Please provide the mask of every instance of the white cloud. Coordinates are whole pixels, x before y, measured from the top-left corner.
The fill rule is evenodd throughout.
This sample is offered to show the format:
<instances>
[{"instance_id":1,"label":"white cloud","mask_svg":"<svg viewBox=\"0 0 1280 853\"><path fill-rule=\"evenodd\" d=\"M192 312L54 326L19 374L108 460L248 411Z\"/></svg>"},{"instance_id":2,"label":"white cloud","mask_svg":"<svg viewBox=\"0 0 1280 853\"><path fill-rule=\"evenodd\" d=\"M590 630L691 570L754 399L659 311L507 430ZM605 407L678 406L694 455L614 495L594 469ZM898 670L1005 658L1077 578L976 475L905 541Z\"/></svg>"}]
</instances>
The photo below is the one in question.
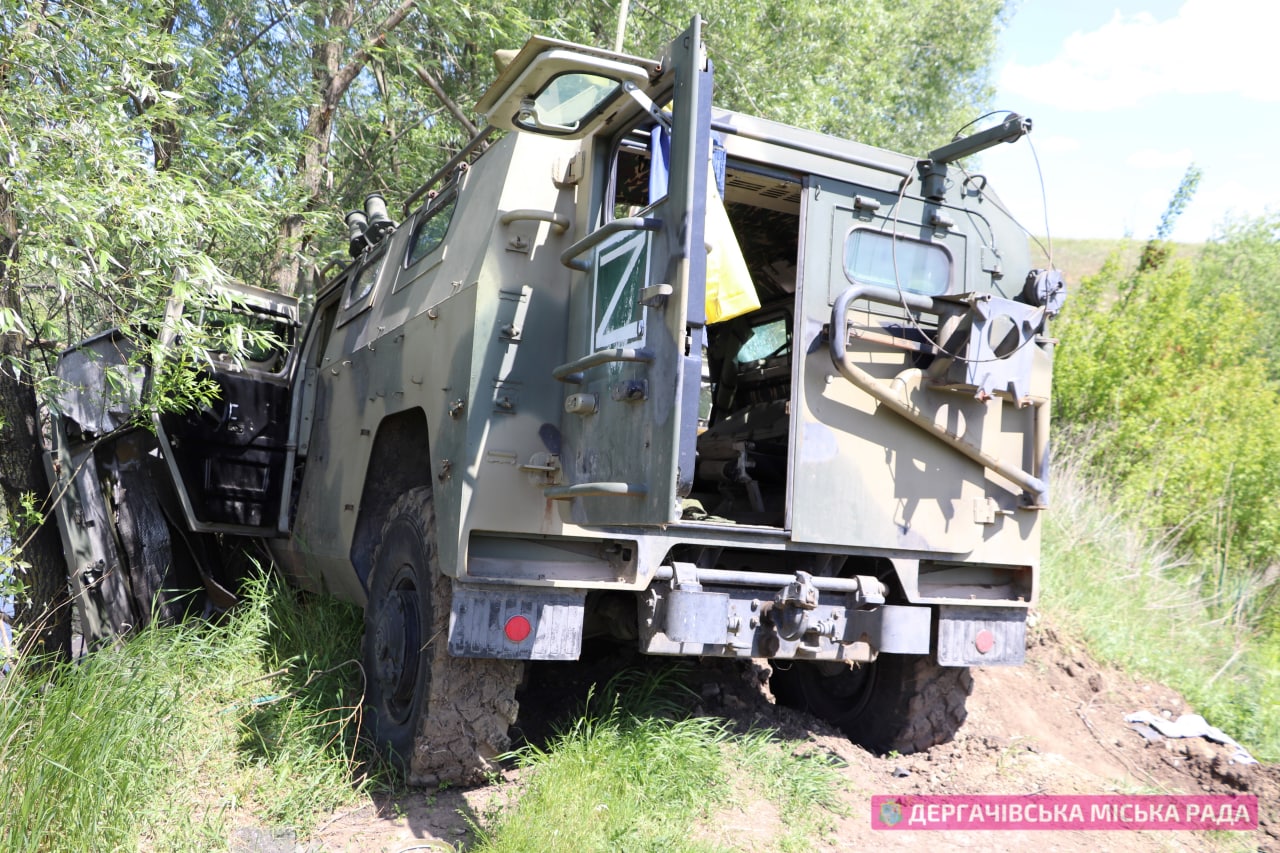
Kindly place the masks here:
<instances>
[{"instance_id":1,"label":"white cloud","mask_svg":"<svg viewBox=\"0 0 1280 853\"><path fill-rule=\"evenodd\" d=\"M1190 148L1184 148L1174 151L1168 151L1152 148L1143 148L1132 153L1126 160L1127 165L1135 168L1156 170L1177 169L1184 169L1192 163L1193 157Z\"/></svg>"},{"instance_id":2,"label":"white cloud","mask_svg":"<svg viewBox=\"0 0 1280 853\"><path fill-rule=\"evenodd\" d=\"M1264 0L1187 0L1173 17L1160 21L1148 11L1128 16L1116 12L1110 21L1093 32L1071 34L1064 42L1058 56L1035 66L1010 61L1000 73L1000 88L1006 92L1072 110L1103 111L1132 106L1149 97L1165 94L1235 94L1250 100L1271 103L1280 102L1280 88L1275 81L1275 58L1280 21L1280 3Z\"/></svg>"}]
</instances>

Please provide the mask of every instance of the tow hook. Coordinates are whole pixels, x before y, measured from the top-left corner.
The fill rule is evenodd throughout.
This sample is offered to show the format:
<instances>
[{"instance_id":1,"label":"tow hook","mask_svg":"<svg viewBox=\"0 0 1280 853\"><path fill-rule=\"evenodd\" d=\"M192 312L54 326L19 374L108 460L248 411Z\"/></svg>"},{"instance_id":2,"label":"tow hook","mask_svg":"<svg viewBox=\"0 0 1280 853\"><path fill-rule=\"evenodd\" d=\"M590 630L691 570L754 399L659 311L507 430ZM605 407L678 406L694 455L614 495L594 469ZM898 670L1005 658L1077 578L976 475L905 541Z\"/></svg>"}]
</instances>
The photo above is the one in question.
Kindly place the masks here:
<instances>
[{"instance_id":1,"label":"tow hook","mask_svg":"<svg viewBox=\"0 0 1280 853\"><path fill-rule=\"evenodd\" d=\"M812 582L812 575L803 571L797 571L795 580L787 584L777 595L767 611L780 636L784 639L791 641L798 640L810 629L808 625L809 612L817 607L819 594Z\"/></svg>"}]
</instances>

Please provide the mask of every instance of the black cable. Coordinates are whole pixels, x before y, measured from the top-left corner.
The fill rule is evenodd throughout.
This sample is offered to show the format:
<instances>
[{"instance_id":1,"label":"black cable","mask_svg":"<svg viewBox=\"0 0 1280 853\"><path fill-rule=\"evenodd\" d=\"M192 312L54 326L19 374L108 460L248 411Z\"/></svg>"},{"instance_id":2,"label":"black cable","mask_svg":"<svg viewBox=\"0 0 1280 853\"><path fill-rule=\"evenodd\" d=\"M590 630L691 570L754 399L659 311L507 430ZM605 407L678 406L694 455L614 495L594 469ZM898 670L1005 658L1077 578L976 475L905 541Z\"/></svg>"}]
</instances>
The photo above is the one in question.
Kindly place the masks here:
<instances>
[{"instance_id":1,"label":"black cable","mask_svg":"<svg viewBox=\"0 0 1280 853\"><path fill-rule=\"evenodd\" d=\"M982 359L971 359L948 350L942 346L937 338L931 338L912 313L906 301L904 289L901 283L897 252L899 236L898 229L901 209L907 188L913 180L912 175L902 179L892 219L891 250L895 286L899 295L901 306L911 327L920 335L924 343L943 355L961 362L972 363L982 363L1002 360L1015 354L1033 341L1035 335L1029 335L1012 351L1003 357L998 356ZM1032 143L1032 151L1038 174L1046 225L1046 235L1049 245L1047 249L1001 204L993 200L994 205L1031 239L1035 240L1048 257L1050 269L1052 265L1052 243L1048 231L1047 200L1041 168ZM995 110L978 117L964 125L953 135L953 140L958 139L961 132L986 118L999 114L1012 115L1013 111ZM1041 318L1037 326L1042 324L1046 311L1045 306L1040 307ZM972 178L962 167L960 172L966 176L966 183Z\"/></svg>"}]
</instances>

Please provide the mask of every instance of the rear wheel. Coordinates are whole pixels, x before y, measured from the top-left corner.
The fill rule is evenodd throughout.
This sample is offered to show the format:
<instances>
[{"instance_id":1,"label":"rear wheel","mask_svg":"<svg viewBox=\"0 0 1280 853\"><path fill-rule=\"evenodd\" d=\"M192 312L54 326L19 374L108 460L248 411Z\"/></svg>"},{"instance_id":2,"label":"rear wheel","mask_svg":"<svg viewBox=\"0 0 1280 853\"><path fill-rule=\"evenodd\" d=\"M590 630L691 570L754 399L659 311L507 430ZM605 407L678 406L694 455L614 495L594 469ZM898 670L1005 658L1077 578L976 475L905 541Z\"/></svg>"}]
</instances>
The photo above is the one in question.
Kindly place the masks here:
<instances>
[{"instance_id":1,"label":"rear wheel","mask_svg":"<svg viewBox=\"0 0 1280 853\"><path fill-rule=\"evenodd\" d=\"M852 668L840 662L794 662L784 669L776 665L770 686L781 703L808 711L840 728L852 741L881 754L893 751L908 755L951 740L966 718L965 702L974 685L968 668L939 666L930 655L905 655L885 654L873 662Z\"/></svg>"},{"instance_id":2,"label":"rear wheel","mask_svg":"<svg viewBox=\"0 0 1280 853\"><path fill-rule=\"evenodd\" d=\"M366 674L365 733L415 784L478 783L498 768L494 759L509 747L508 729L516 717L515 690L521 675L520 662L451 657L446 649L453 582L439 570L436 548L434 508L429 487L408 491L392 506L373 559L365 617L364 660Z\"/></svg>"}]
</instances>

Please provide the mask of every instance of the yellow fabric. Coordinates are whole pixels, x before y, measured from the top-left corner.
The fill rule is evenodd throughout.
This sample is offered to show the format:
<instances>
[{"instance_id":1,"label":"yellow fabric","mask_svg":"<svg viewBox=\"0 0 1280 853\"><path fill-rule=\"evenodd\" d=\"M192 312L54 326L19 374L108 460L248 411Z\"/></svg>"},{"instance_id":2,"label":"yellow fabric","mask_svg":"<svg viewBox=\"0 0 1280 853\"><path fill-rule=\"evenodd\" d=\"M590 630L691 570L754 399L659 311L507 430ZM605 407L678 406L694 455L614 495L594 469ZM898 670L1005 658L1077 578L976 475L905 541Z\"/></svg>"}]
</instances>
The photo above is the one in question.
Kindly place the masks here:
<instances>
[{"instance_id":1,"label":"yellow fabric","mask_svg":"<svg viewBox=\"0 0 1280 853\"><path fill-rule=\"evenodd\" d=\"M723 202L717 190L714 174L712 169L708 184L705 224L705 237L708 250L706 269L706 306L707 324L713 324L737 317L760 308L760 302L740 247L732 228Z\"/></svg>"}]
</instances>

